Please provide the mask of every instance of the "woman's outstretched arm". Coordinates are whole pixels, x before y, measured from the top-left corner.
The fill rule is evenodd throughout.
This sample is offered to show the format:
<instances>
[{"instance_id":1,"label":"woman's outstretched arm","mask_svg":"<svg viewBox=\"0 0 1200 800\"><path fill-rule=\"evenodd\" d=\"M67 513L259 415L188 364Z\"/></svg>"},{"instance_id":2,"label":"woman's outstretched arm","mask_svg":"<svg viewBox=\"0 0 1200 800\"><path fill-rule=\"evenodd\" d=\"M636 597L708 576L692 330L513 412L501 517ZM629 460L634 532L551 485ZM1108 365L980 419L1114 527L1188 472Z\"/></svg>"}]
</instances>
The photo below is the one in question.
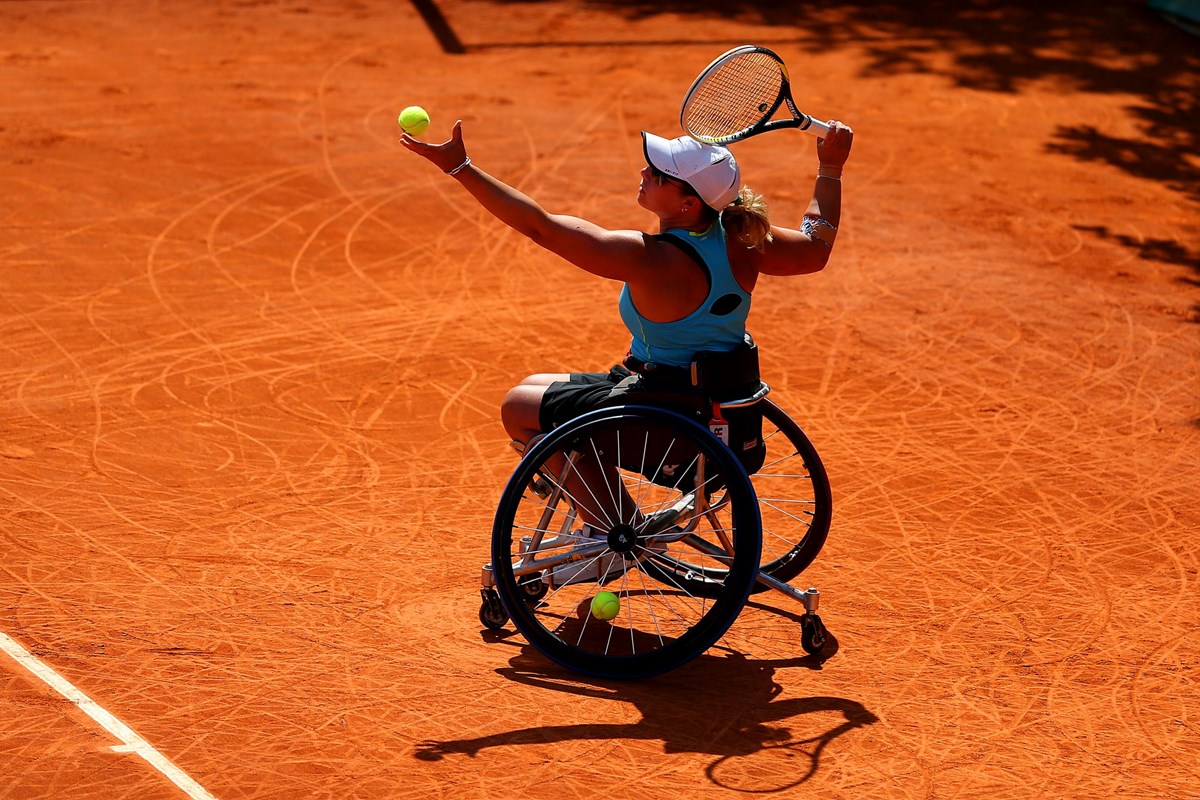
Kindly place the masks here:
<instances>
[{"instance_id":1,"label":"woman's outstretched arm","mask_svg":"<svg viewBox=\"0 0 1200 800\"><path fill-rule=\"evenodd\" d=\"M444 172L453 176L486 211L517 232L592 274L616 280L629 281L651 264L649 252L655 244L651 238L638 231L612 231L579 217L550 213L532 198L476 167L467 156L460 121L454 126L450 140L439 144L424 143L406 134L402 135L401 142L407 149L427 159Z\"/></svg>"}]
</instances>

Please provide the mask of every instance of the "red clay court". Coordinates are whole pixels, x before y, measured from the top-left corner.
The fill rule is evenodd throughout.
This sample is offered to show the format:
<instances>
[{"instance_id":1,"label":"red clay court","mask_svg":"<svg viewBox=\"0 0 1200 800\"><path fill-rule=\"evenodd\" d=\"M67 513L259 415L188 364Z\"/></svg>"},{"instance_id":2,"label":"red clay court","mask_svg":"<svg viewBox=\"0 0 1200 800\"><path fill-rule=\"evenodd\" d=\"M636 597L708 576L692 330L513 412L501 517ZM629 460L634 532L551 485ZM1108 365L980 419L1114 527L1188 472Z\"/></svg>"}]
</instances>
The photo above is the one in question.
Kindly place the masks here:
<instances>
[{"instance_id":1,"label":"red clay court","mask_svg":"<svg viewBox=\"0 0 1200 800\"><path fill-rule=\"evenodd\" d=\"M1200 107L1200 41L1135 0L1110 3L743 3L589 0L304 0L150 3L98 0L0 1L0 370L0 798L850 798L1200 798L1200 555ZM432 140L462 118L474 162L557 210L632 229L653 221L636 205L641 129L678 136L678 102L696 72L722 50L751 41L777 50L791 65L802 109L855 127L841 232L829 268L813 277L762 280L750 320L773 394L814 440L833 482L834 520L826 548L799 581L820 587L833 645L817 658L799 648L796 606L758 594L718 645L680 670L637 683L594 681L555 667L516 635L484 635L476 615L492 514L515 459L497 417L504 391L529 372L606 369L629 344L616 312L617 285L584 275L483 215L452 181L397 145L396 112L415 102L433 114ZM733 145L749 184L769 198L777 221L796 224L812 189L816 160L810 135L783 131Z\"/></svg>"}]
</instances>

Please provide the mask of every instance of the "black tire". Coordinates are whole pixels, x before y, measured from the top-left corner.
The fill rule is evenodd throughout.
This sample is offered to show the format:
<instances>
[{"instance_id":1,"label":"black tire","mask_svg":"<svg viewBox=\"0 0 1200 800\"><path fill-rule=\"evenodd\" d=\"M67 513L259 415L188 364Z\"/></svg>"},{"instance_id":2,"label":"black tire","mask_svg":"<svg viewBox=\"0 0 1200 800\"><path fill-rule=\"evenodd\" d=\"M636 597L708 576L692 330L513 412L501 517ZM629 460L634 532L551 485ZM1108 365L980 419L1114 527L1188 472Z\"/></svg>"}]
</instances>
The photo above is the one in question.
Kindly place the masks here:
<instances>
[{"instance_id":1,"label":"black tire","mask_svg":"<svg viewBox=\"0 0 1200 800\"><path fill-rule=\"evenodd\" d=\"M482 625L489 630L496 631L502 630L509 620L508 616L495 590L484 590L479 615L479 619Z\"/></svg>"},{"instance_id":2,"label":"black tire","mask_svg":"<svg viewBox=\"0 0 1200 800\"><path fill-rule=\"evenodd\" d=\"M828 476L817 451L799 425L771 400L764 400L764 436L767 446L767 457L763 466L751 479L758 497L763 524L763 544L759 568L778 580L789 582L810 566L823 547L829 531L832 515L832 495ZM765 591L768 587L757 583L753 591Z\"/></svg>"},{"instance_id":3,"label":"black tire","mask_svg":"<svg viewBox=\"0 0 1200 800\"><path fill-rule=\"evenodd\" d=\"M815 614L806 614L801 617L801 644L806 653L813 655L818 654L824 647L827 641L827 632L819 616Z\"/></svg>"},{"instance_id":4,"label":"black tire","mask_svg":"<svg viewBox=\"0 0 1200 800\"><path fill-rule=\"evenodd\" d=\"M788 583L811 565L826 541L832 516L832 497L828 477L815 448L801 428L776 403L763 399L763 431L766 453L763 465L750 479L759 503L762 541L759 570ZM655 559L663 570L662 580L669 574L690 591L703 595L720 583L722 568L695 563L687 553L673 549L669 554ZM756 583L751 592L756 593L769 589L766 585ZM723 499L717 495L712 502L717 506Z\"/></svg>"},{"instance_id":5,"label":"black tire","mask_svg":"<svg viewBox=\"0 0 1200 800\"><path fill-rule=\"evenodd\" d=\"M739 614L755 582L760 548L758 506L748 475L730 451L704 427L668 410L637 406L622 406L590 412L556 429L528 450L501 495L492 535L493 568L497 592L516 629L547 658L577 672L605 678L632 679L661 673L680 666L705 651L722 636ZM699 564L723 565L702 596L689 591L669 576L663 584L652 579L651 552L638 528L647 518L694 492L697 464L712 485L721 484L726 501L717 518L733 551L732 557L708 520L696 525L686 541L676 540L669 547L688 549ZM586 503L608 519L600 538L586 546L594 551L588 559L579 559L574 538L555 541L554 537L580 530L576 509ZM586 469L588 463L606 463L608 481L619 477L625 496L611 488L600 473L576 481L574 494L558 478L563 469L553 466L578 453L577 469ZM612 567L612 575L601 588L596 582L562 584L563 573L595 563ZM621 609L612 621L603 621L590 614L590 601L600 589L615 593ZM545 572L552 585L538 602L528 603L519 582L535 572ZM530 485L541 475L550 475L554 490L547 499L536 495ZM574 561L547 566L544 560L576 554ZM520 566L525 550L528 558L539 563ZM534 543L520 541L532 534Z\"/></svg>"}]
</instances>

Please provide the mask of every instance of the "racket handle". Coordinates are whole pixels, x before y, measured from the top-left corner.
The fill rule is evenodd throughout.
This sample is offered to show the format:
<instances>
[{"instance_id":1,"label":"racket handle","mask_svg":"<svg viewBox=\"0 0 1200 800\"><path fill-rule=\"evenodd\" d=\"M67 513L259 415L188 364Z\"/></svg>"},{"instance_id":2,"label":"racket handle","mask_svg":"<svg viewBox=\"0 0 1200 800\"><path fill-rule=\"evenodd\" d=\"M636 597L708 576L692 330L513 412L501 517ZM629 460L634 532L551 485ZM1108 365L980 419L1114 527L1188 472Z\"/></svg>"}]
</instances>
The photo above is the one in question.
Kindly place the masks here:
<instances>
[{"instance_id":1,"label":"racket handle","mask_svg":"<svg viewBox=\"0 0 1200 800\"><path fill-rule=\"evenodd\" d=\"M823 122L809 115L804 115L808 118L809 124L802 129L819 138L825 137L830 130L830 126Z\"/></svg>"}]
</instances>

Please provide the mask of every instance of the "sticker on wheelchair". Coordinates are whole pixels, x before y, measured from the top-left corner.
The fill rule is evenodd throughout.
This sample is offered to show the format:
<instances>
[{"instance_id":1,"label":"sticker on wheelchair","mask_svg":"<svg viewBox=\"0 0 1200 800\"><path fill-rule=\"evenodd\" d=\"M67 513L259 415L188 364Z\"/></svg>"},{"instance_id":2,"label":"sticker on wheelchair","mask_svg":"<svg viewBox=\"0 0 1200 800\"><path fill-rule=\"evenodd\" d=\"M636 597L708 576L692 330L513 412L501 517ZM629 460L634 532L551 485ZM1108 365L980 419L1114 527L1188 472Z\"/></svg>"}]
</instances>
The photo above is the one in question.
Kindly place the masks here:
<instances>
[{"instance_id":1,"label":"sticker on wheelchair","mask_svg":"<svg viewBox=\"0 0 1200 800\"><path fill-rule=\"evenodd\" d=\"M710 422L709 430L726 445L729 446L729 423L724 420Z\"/></svg>"}]
</instances>

